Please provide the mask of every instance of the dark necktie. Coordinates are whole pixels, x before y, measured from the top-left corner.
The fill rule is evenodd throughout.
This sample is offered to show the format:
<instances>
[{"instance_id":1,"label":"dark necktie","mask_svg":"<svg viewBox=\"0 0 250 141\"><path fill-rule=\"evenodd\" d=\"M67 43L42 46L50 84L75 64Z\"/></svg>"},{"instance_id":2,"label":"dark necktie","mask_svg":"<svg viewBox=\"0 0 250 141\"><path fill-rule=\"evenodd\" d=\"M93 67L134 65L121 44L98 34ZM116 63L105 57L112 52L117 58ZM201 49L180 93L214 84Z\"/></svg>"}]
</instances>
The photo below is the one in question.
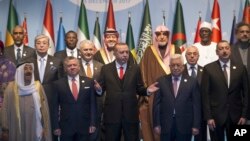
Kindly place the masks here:
<instances>
[{"instance_id":1,"label":"dark necktie","mask_svg":"<svg viewBox=\"0 0 250 141\"><path fill-rule=\"evenodd\" d=\"M16 58L18 64L19 60L20 62L21 56L21 49L19 47L17 50L17 56L16 54L17 60Z\"/></svg>"},{"instance_id":2,"label":"dark necktie","mask_svg":"<svg viewBox=\"0 0 250 141\"><path fill-rule=\"evenodd\" d=\"M225 77L226 81L227 85L228 83L228 78L227 69L226 71L227 65L225 63L223 66L223 73Z\"/></svg>"},{"instance_id":3,"label":"dark necktie","mask_svg":"<svg viewBox=\"0 0 250 141\"><path fill-rule=\"evenodd\" d=\"M179 78L178 77L174 77L173 83L173 87L175 98L177 95L177 93L178 89L177 91L178 87L178 82Z\"/></svg>"},{"instance_id":4,"label":"dark necktie","mask_svg":"<svg viewBox=\"0 0 250 141\"><path fill-rule=\"evenodd\" d=\"M72 93L75 100L77 100L78 94L77 86L75 78L72 78Z\"/></svg>"},{"instance_id":5,"label":"dark necktie","mask_svg":"<svg viewBox=\"0 0 250 141\"><path fill-rule=\"evenodd\" d=\"M124 70L122 69L124 69L121 65L119 72L119 78L122 79L123 79L124 74Z\"/></svg>"},{"instance_id":6,"label":"dark necktie","mask_svg":"<svg viewBox=\"0 0 250 141\"><path fill-rule=\"evenodd\" d=\"M193 66L189 67L191 68L191 77L197 78L196 77L195 67Z\"/></svg>"},{"instance_id":7,"label":"dark necktie","mask_svg":"<svg viewBox=\"0 0 250 141\"><path fill-rule=\"evenodd\" d=\"M71 56L74 57L74 51L72 50L71 52Z\"/></svg>"}]
</instances>

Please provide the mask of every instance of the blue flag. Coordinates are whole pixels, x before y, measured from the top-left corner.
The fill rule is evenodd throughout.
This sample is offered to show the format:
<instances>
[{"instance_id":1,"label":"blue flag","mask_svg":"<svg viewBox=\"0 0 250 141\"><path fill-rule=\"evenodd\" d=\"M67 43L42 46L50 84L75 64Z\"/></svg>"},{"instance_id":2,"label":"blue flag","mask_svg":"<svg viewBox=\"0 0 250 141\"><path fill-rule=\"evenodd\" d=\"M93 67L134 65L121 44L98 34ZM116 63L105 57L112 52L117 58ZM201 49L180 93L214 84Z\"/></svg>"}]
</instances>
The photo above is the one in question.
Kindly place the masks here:
<instances>
[{"instance_id":1,"label":"blue flag","mask_svg":"<svg viewBox=\"0 0 250 141\"><path fill-rule=\"evenodd\" d=\"M65 30L63 25L62 24L62 18L60 18L59 28L57 38L56 52L64 50L66 48L65 41Z\"/></svg>"}]
</instances>

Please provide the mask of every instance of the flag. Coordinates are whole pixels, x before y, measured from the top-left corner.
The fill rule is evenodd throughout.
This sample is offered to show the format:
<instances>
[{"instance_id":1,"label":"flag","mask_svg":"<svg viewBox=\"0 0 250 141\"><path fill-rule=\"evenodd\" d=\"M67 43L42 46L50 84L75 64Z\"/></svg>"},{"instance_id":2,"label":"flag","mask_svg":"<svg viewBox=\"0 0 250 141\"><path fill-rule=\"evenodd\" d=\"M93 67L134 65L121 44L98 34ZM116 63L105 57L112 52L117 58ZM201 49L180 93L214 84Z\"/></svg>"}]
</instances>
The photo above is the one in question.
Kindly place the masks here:
<instances>
[{"instance_id":1,"label":"flag","mask_svg":"<svg viewBox=\"0 0 250 141\"><path fill-rule=\"evenodd\" d=\"M6 33L5 46L7 47L14 44L14 41L11 35L12 32L15 26L19 25L17 12L12 2L12 0L10 0L9 9L8 17L7 28Z\"/></svg>"},{"instance_id":2,"label":"flag","mask_svg":"<svg viewBox=\"0 0 250 141\"><path fill-rule=\"evenodd\" d=\"M231 34L230 41L230 45L234 44L236 41L235 34L234 30L235 32L236 21L236 17L234 14L233 22L232 23Z\"/></svg>"},{"instance_id":3,"label":"flag","mask_svg":"<svg viewBox=\"0 0 250 141\"><path fill-rule=\"evenodd\" d=\"M126 39L126 43L128 46L134 58L136 58L135 44L134 41L133 31L131 23L131 18L129 15L128 23L127 32Z\"/></svg>"},{"instance_id":4,"label":"flag","mask_svg":"<svg viewBox=\"0 0 250 141\"><path fill-rule=\"evenodd\" d=\"M101 35L100 30L99 17L96 17L95 25L94 29L94 33L93 40L92 40L95 46L96 50L99 50L101 47Z\"/></svg>"},{"instance_id":5,"label":"flag","mask_svg":"<svg viewBox=\"0 0 250 141\"><path fill-rule=\"evenodd\" d=\"M54 33L53 18L53 12L52 7L51 0L47 0L45 12L44 16L43 25L43 30L42 32L43 34L48 36L50 41L50 47L48 51L48 54L53 55L55 51L54 38Z\"/></svg>"},{"instance_id":6,"label":"flag","mask_svg":"<svg viewBox=\"0 0 250 141\"><path fill-rule=\"evenodd\" d=\"M185 27L183 13L182 4L181 6L180 0L177 0L175 15L174 20L173 28L172 43L173 44L181 49L181 51L184 51L186 46L186 38Z\"/></svg>"},{"instance_id":7,"label":"flag","mask_svg":"<svg viewBox=\"0 0 250 141\"><path fill-rule=\"evenodd\" d=\"M104 31L106 31L107 28L115 29L116 31L115 17L114 16L113 5L112 0L109 0L108 12L107 13L106 23Z\"/></svg>"},{"instance_id":8,"label":"flag","mask_svg":"<svg viewBox=\"0 0 250 141\"><path fill-rule=\"evenodd\" d=\"M242 21L245 23L250 24L250 5L249 0L246 0L245 2L245 6L243 12L243 17Z\"/></svg>"},{"instance_id":9,"label":"flag","mask_svg":"<svg viewBox=\"0 0 250 141\"><path fill-rule=\"evenodd\" d=\"M27 46L28 46L28 36L27 23L26 17L24 17L23 26L22 24L24 31L24 35L25 35L23 40L23 44Z\"/></svg>"},{"instance_id":10,"label":"flag","mask_svg":"<svg viewBox=\"0 0 250 141\"><path fill-rule=\"evenodd\" d=\"M200 42L201 41L200 34L200 29L201 21L201 17L200 15L197 23L196 33L195 34L194 43Z\"/></svg>"},{"instance_id":11,"label":"flag","mask_svg":"<svg viewBox=\"0 0 250 141\"><path fill-rule=\"evenodd\" d=\"M221 32L221 28L220 13L220 9L219 4L217 0L214 0L213 8L211 17L212 21L212 42L218 43L222 38Z\"/></svg>"},{"instance_id":12,"label":"flag","mask_svg":"<svg viewBox=\"0 0 250 141\"><path fill-rule=\"evenodd\" d=\"M66 46L65 43L65 31L64 27L62 23L62 17L60 17L60 21L59 26L57 38L56 51L56 52L64 50Z\"/></svg>"},{"instance_id":13,"label":"flag","mask_svg":"<svg viewBox=\"0 0 250 141\"><path fill-rule=\"evenodd\" d=\"M80 9L78 21L78 33L77 31L78 39L78 45L79 47L79 43L84 40L89 39L89 31L87 19L87 14L84 2L82 1L84 0L81 0L81 4Z\"/></svg>"},{"instance_id":14,"label":"flag","mask_svg":"<svg viewBox=\"0 0 250 141\"><path fill-rule=\"evenodd\" d=\"M150 11L149 7L148 0L146 0L146 4L145 4L143 17L142 21L141 28L139 36L139 40L137 48L137 62L139 63L143 55L146 48L152 44L152 27L150 15Z\"/></svg>"}]
</instances>

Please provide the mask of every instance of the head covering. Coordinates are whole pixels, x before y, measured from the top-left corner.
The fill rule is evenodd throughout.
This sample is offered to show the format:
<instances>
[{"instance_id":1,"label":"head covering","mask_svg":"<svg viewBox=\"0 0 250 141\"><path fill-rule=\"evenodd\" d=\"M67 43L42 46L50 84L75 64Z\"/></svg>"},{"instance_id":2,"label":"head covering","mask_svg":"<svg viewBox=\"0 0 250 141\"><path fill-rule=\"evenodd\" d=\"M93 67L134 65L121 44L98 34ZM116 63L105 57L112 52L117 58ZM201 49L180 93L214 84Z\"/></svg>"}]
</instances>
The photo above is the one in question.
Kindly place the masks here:
<instances>
[{"instance_id":1,"label":"head covering","mask_svg":"<svg viewBox=\"0 0 250 141\"><path fill-rule=\"evenodd\" d=\"M160 26L157 26L155 32L162 32L166 31L169 32L169 30L166 26L162 25L158 25Z\"/></svg>"},{"instance_id":2,"label":"head covering","mask_svg":"<svg viewBox=\"0 0 250 141\"><path fill-rule=\"evenodd\" d=\"M40 96L38 90L36 89L36 85L34 79L34 64L32 63L26 63L19 65L16 71L16 75L15 80L17 84L19 92L19 96L23 96L32 95L34 102L35 107L36 123L36 135L38 139L42 137L42 130L41 115L41 109L40 111L41 105ZM27 65L31 65L33 69L32 74L32 79L30 84L28 85L24 85L24 66Z\"/></svg>"},{"instance_id":3,"label":"head covering","mask_svg":"<svg viewBox=\"0 0 250 141\"><path fill-rule=\"evenodd\" d=\"M211 23L209 23L205 21L201 23L200 28L200 29L203 28L207 28L212 31L212 27Z\"/></svg>"},{"instance_id":4,"label":"head covering","mask_svg":"<svg viewBox=\"0 0 250 141\"><path fill-rule=\"evenodd\" d=\"M105 35L110 34L116 34L118 36L119 35L117 31L113 28L109 28L107 27L104 33Z\"/></svg>"}]
</instances>

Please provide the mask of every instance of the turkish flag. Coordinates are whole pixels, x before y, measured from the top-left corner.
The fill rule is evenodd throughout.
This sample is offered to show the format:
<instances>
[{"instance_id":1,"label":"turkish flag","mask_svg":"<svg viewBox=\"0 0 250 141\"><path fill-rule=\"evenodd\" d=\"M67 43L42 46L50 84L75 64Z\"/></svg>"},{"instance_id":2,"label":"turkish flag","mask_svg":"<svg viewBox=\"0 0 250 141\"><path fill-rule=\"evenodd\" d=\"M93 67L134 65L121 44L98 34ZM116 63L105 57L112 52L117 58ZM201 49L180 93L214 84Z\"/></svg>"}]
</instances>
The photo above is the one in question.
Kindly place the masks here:
<instances>
[{"instance_id":1,"label":"turkish flag","mask_svg":"<svg viewBox=\"0 0 250 141\"><path fill-rule=\"evenodd\" d=\"M221 32L221 28L220 13L220 9L219 5L218 0L214 0L213 9L211 17L212 21L212 42L218 43L222 38Z\"/></svg>"}]
</instances>

